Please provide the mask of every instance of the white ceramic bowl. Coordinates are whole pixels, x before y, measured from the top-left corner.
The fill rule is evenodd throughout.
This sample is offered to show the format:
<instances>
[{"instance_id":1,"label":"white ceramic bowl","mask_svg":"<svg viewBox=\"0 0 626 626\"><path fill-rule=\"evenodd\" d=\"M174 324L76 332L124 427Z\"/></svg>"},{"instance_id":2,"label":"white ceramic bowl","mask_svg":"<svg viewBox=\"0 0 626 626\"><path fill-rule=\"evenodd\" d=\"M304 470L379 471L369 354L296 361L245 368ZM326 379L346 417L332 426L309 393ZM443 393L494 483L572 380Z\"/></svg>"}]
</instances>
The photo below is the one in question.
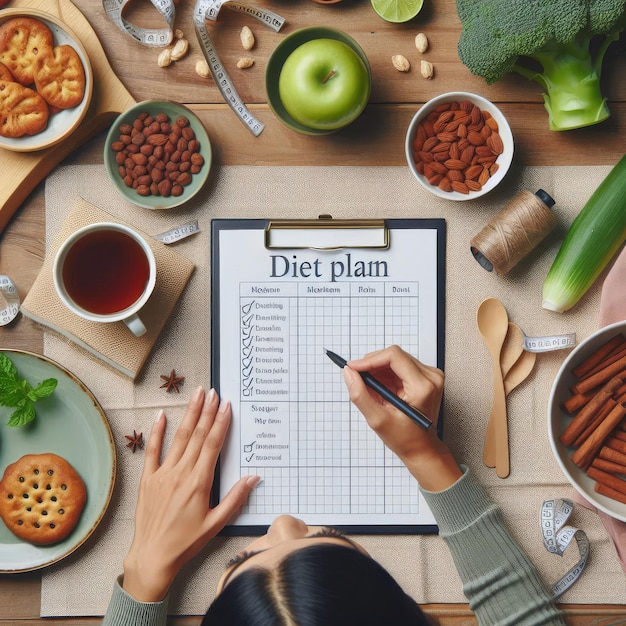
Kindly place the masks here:
<instances>
[{"instance_id":1,"label":"white ceramic bowl","mask_svg":"<svg viewBox=\"0 0 626 626\"><path fill-rule=\"evenodd\" d=\"M511 164L514 151L514 142L510 127L505 117L499 109L488 100L478 95L466 92L450 92L438 96L425 103L414 116L408 128L405 143L405 151L408 165L411 171L420 184L428 191L442 198L458 201L472 200L481 196L494 189L504 178ZM456 191L445 191L436 185L431 184L426 176L417 169L414 153L414 143L418 127L441 105L448 103L468 101L475 105L482 111L488 112L498 125L498 131L505 150L497 157L498 169L479 190L470 190L468 194Z\"/></svg>"},{"instance_id":2,"label":"white ceramic bowl","mask_svg":"<svg viewBox=\"0 0 626 626\"><path fill-rule=\"evenodd\" d=\"M564 474L575 489L600 510L615 518L626 522L626 505L610 498L599 494L594 491L595 481L590 478L571 461L571 456L575 448L565 446L560 442L559 437L567 425L573 418L561 408L564 401L571 395L570 387L576 380L570 371L612 337L621 333L626 335L626 320L605 327L597 331L579 344L568 356L559 370L554 380L548 403L548 434L553 453Z\"/></svg>"}]
</instances>

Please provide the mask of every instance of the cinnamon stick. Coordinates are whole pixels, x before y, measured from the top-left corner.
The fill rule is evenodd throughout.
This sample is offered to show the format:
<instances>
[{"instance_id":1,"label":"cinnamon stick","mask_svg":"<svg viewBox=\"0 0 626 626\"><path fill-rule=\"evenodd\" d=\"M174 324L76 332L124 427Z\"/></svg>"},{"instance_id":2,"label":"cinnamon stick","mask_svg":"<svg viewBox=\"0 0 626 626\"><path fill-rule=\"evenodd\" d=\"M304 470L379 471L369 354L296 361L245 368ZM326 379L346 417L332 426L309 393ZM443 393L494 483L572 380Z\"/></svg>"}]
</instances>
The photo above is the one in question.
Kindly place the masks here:
<instances>
[{"instance_id":1,"label":"cinnamon stick","mask_svg":"<svg viewBox=\"0 0 626 626\"><path fill-rule=\"evenodd\" d=\"M614 438L621 441L626 442L626 432L620 429L616 429L612 434L612 438Z\"/></svg>"},{"instance_id":2,"label":"cinnamon stick","mask_svg":"<svg viewBox=\"0 0 626 626\"><path fill-rule=\"evenodd\" d=\"M574 394L563 403L562 408L568 413L572 414L583 407L592 399L596 392L592 390L585 393L578 394Z\"/></svg>"},{"instance_id":3,"label":"cinnamon stick","mask_svg":"<svg viewBox=\"0 0 626 626\"><path fill-rule=\"evenodd\" d=\"M595 374L600 371L607 366L617 361L622 357L626 356L626 347L621 347L617 350L606 356L606 358L597 365L583 376L580 378L583 380Z\"/></svg>"},{"instance_id":4,"label":"cinnamon stick","mask_svg":"<svg viewBox=\"0 0 626 626\"><path fill-rule=\"evenodd\" d=\"M626 370L626 356L625 356L605 367L596 373L580 381L572 386L572 391L575 393L583 393L599 386L606 381L618 375Z\"/></svg>"},{"instance_id":5,"label":"cinnamon stick","mask_svg":"<svg viewBox=\"0 0 626 626\"><path fill-rule=\"evenodd\" d=\"M617 404L617 402L611 398L608 398L605 403L593 418L589 422L583 431L581 432L572 445L575 447L580 447L590 435L609 414Z\"/></svg>"},{"instance_id":6,"label":"cinnamon stick","mask_svg":"<svg viewBox=\"0 0 626 626\"><path fill-rule=\"evenodd\" d=\"M594 489L597 493L606 496L623 503L626 504L626 494L619 491L601 483L596 482Z\"/></svg>"},{"instance_id":7,"label":"cinnamon stick","mask_svg":"<svg viewBox=\"0 0 626 626\"><path fill-rule=\"evenodd\" d=\"M612 461L597 457L591 462L591 467L608 472L608 473L615 474L626 475L626 466Z\"/></svg>"},{"instance_id":8,"label":"cinnamon stick","mask_svg":"<svg viewBox=\"0 0 626 626\"><path fill-rule=\"evenodd\" d=\"M621 378L615 377L608 381L580 411L571 421L560 436L560 441L566 446L572 445L583 431L614 392L623 382Z\"/></svg>"},{"instance_id":9,"label":"cinnamon stick","mask_svg":"<svg viewBox=\"0 0 626 626\"><path fill-rule=\"evenodd\" d=\"M596 458L600 458L609 461L626 466L626 454L615 450L606 446L602 446Z\"/></svg>"},{"instance_id":10,"label":"cinnamon stick","mask_svg":"<svg viewBox=\"0 0 626 626\"><path fill-rule=\"evenodd\" d=\"M582 377L601 362L602 360L621 344L626 342L623 336L621 334L613 337L606 342L595 351L571 371L573 375L578 378Z\"/></svg>"},{"instance_id":11,"label":"cinnamon stick","mask_svg":"<svg viewBox=\"0 0 626 626\"><path fill-rule=\"evenodd\" d=\"M611 432L623 418L626 413L626 407L618 403L608 415L589 436L580 447L576 449L571 458L572 462L584 470L590 465L593 458Z\"/></svg>"},{"instance_id":12,"label":"cinnamon stick","mask_svg":"<svg viewBox=\"0 0 626 626\"><path fill-rule=\"evenodd\" d=\"M599 469L592 467L588 467L587 474L598 483L617 491L626 496L626 481L614 475Z\"/></svg>"},{"instance_id":13,"label":"cinnamon stick","mask_svg":"<svg viewBox=\"0 0 626 626\"><path fill-rule=\"evenodd\" d=\"M605 445L611 448L624 454L626 454L626 442L616 437L616 433L619 431L616 428L611 434L611 436L605 441Z\"/></svg>"}]
</instances>

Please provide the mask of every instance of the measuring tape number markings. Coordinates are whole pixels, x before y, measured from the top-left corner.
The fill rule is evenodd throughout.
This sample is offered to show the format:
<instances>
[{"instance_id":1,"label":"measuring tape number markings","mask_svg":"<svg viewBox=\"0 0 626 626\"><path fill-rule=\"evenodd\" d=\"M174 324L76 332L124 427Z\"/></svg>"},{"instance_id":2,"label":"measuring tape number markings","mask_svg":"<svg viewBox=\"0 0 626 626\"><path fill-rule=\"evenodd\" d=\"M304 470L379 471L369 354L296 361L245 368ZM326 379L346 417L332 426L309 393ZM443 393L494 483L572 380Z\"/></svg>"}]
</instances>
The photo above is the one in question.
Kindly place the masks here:
<instances>
[{"instance_id":1,"label":"measuring tape number markings","mask_svg":"<svg viewBox=\"0 0 626 626\"><path fill-rule=\"evenodd\" d=\"M126 20L123 16L124 9L133 0L103 0L103 6L106 13L111 20L124 32L143 45L151 47L163 47L168 45L172 42L174 34L173 28L175 15L175 7L172 0L150 0L152 4L165 20L167 24L167 28L157 29L147 29L139 27Z\"/></svg>"},{"instance_id":2,"label":"measuring tape number markings","mask_svg":"<svg viewBox=\"0 0 626 626\"><path fill-rule=\"evenodd\" d=\"M208 31L206 23L207 20L216 21L220 10L223 7L249 15L276 32L282 28L285 19L271 11L229 0L198 0L194 9L194 28L203 53L215 82L226 102L230 106L237 116L255 136L259 136L264 128L264 124L255 118L245 105L234 86L233 82L218 56Z\"/></svg>"},{"instance_id":3,"label":"measuring tape number markings","mask_svg":"<svg viewBox=\"0 0 626 626\"><path fill-rule=\"evenodd\" d=\"M545 547L551 553L562 556L574 538L578 547L580 557L577 563L558 581L551 588L554 600L556 599L572 586L581 575L587 561L590 550L590 544L587 536L582 530L566 525L574 507L573 501L566 499L557 499L544 502L541 509L541 528Z\"/></svg>"}]
</instances>

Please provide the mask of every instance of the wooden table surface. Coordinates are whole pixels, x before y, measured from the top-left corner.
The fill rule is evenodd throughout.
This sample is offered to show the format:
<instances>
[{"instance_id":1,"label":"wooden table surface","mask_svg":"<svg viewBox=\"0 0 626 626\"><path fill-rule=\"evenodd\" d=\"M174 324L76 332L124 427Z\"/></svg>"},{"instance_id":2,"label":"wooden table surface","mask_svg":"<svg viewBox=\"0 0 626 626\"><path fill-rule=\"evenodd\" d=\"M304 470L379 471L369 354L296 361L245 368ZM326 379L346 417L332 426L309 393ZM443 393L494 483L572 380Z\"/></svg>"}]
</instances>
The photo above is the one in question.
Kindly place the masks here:
<instances>
[{"instance_id":1,"label":"wooden table surface","mask_svg":"<svg viewBox=\"0 0 626 626\"><path fill-rule=\"evenodd\" d=\"M208 26L215 46L243 100L266 127L256 139L226 105L212 79L201 79L195 72L195 62L202 57L192 23L193 0L179 0L175 24L191 42L188 56L165 69L157 66L159 50L143 47L115 27L95 0L74 0L97 34L115 73L136 101L158 98L177 100L192 107L203 120L211 139L217 165L405 165L404 138L409 121L422 102L447 91L468 91L481 94L499 105L510 122L515 140L515 159L523 165L613 165L624 155L626 143L626 45L625 36L608 50L602 81L612 115L607 122L583 129L558 133L549 130L539 86L513 74L490 86L467 70L459 60L456 51L460 28L454 0L425 0L423 11L410 23L399 25L386 23L375 14L368 0L349 0L333 5L320 5L308 0L264 0L259 2L287 19L280 33L275 33L250 17L223 10L217 24ZM326 25L343 29L359 42L371 62L373 78L372 98L364 114L351 127L328 137L309 137L289 131L275 118L265 102L264 71L268 57L283 36L303 26ZM12 277L23 301L43 263L45 223L43 183L36 186L0 236L0 273ZM40 572L0 576L0 626L11 624L95 624L98 619L39 619ZM0 328L0 347L43 352L42 332L28 319L20 317L9 326ZM604 605L565 605L569 624L579 625L624 623L626 606ZM425 607L436 624L461 626L476 623L468 606L440 604ZM102 163L104 132L70 155L65 163ZM161 21L147 1L131 6L126 18L137 24L153 26ZM243 51L238 34L243 24L251 27L258 43L250 53ZM413 63L409 73L401 73L392 68L391 55L403 54ZM434 77L429 81L419 75L419 62L422 56L434 64ZM424 56L414 48L414 36L423 31L431 44ZM243 71L234 67L241 56L253 56L255 65ZM171 621L178 625L199 624L199 618L183 617ZM70 0L49 0L51 13L56 5Z\"/></svg>"}]
</instances>

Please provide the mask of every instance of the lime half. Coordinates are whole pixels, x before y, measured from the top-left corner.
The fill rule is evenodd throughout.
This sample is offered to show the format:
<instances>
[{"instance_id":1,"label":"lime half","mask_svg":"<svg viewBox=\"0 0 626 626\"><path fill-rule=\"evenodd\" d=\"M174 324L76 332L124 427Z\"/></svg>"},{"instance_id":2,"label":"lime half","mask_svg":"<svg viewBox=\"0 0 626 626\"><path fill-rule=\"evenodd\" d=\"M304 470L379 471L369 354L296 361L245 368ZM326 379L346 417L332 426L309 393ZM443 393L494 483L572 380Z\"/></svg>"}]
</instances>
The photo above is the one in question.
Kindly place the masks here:
<instances>
[{"instance_id":1,"label":"lime half","mask_svg":"<svg viewBox=\"0 0 626 626\"><path fill-rule=\"evenodd\" d=\"M389 22L400 23L408 21L416 16L420 11L423 5L423 0L371 0L371 4L374 10L380 17Z\"/></svg>"}]
</instances>

